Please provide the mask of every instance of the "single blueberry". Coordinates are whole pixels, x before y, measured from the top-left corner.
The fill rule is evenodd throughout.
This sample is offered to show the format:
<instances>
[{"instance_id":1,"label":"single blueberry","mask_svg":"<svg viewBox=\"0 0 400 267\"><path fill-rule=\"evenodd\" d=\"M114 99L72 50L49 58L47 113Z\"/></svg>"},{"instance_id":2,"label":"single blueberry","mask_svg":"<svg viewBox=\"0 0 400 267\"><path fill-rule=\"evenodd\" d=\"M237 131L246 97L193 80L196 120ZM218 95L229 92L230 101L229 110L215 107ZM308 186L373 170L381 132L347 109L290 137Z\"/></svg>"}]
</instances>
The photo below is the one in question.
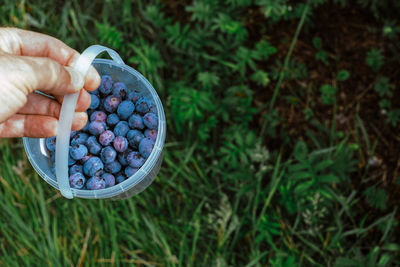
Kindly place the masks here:
<instances>
[{"instance_id":1,"label":"single blueberry","mask_svg":"<svg viewBox=\"0 0 400 267\"><path fill-rule=\"evenodd\" d=\"M137 112L143 115L147 113L148 111L149 113L150 106L148 102L142 97L136 102L136 103L135 107Z\"/></svg>"},{"instance_id":2,"label":"single blueberry","mask_svg":"<svg viewBox=\"0 0 400 267\"><path fill-rule=\"evenodd\" d=\"M90 94L91 98L91 103L89 109L95 110L93 109L95 109L99 106L100 102L100 100L98 96L94 94Z\"/></svg>"},{"instance_id":3,"label":"single blueberry","mask_svg":"<svg viewBox=\"0 0 400 267\"><path fill-rule=\"evenodd\" d=\"M55 176L56 174L55 165L54 163L51 167L51 171Z\"/></svg>"},{"instance_id":4,"label":"single blueberry","mask_svg":"<svg viewBox=\"0 0 400 267\"><path fill-rule=\"evenodd\" d=\"M128 154L133 151L131 150L128 148L128 149L121 153L118 153L118 160L122 166L124 166L128 165L127 158Z\"/></svg>"},{"instance_id":5,"label":"single blueberry","mask_svg":"<svg viewBox=\"0 0 400 267\"><path fill-rule=\"evenodd\" d=\"M127 100L131 100L135 105L137 102L142 96L139 92L135 91L130 91L128 94L127 98L129 99Z\"/></svg>"},{"instance_id":6,"label":"single blueberry","mask_svg":"<svg viewBox=\"0 0 400 267\"><path fill-rule=\"evenodd\" d=\"M87 139L86 143L86 147L87 145L88 150L91 154L96 155L100 152L102 147L98 141L97 140L95 136L91 136Z\"/></svg>"},{"instance_id":7,"label":"single blueberry","mask_svg":"<svg viewBox=\"0 0 400 267\"><path fill-rule=\"evenodd\" d=\"M93 121L102 122L106 122L107 116L105 112L101 111L95 111L91 114L90 119L90 121L93 122Z\"/></svg>"},{"instance_id":8,"label":"single blueberry","mask_svg":"<svg viewBox=\"0 0 400 267\"><path fill-rule=\"evenodd\" d=\"M127 122L125 121L121 121L115 126L114 131L115 136L125 136L126 134L129 130L129 126Z\"/></svg>"},{"instance_id":9,"label":"single blueberry","mask_svg":"<svg viewBox=\"0 0 400 267\"><path fill-rule=\"evenodd\" d=\"M69 183L71 188L80 189L82 189L85 183L86 179L84 175L82 173L78 172L73 174L69 177Z\"/></svg>"},{"instance_id":10,"label":"single blueberry","mask_svg":"<svg viewBox=\"0 0 400 267\"><path fill-rule=\"evenodd\" d=\"M124 174L120 173L121 174L117 174L115 179L118 184L123 182L126 178Z\"/></svg>"},{"instance_id":11,"label":"single blueberry","mask_svg":"<svg viewBox=\"0 0 400 267\"><path fill-rule=\"evenodd\" d=\"M113 144L113 145L116 151L119 152L124 152L128 147L128 142L126 138L122 136L118 136L114 139Z\"/></svg>"},{"instance_id":12,"label":"single blueberry","mask_svg":"<svg viewBox=\"0 0 400 267\"><path fill-rule=\"evenodd\" d=\"M115 161L105 164L105 171L110 173L114 174L120 171L122 167L121 168L121 164L117 161Z\"/></svg>"},{"instance_id":13,"label":"single blueberry","mask_svg":"<svg viewBox=\"0 0 400 267\"><path fill-rule=\"evenodd\" d=\"M51 161L54 165L55 161L55 153L51 153L50 156Z\"/></svg>"},{"instance_id":14,"label":"single blueberry","mask_svg":"<svg viewBox=\"0 0 400 267\"><path fill-rule=\"evenodd\" d=\"M151 153L155 143L151 138L146 137L142 139L139 145L139 151L141 155L145 158L149 157L149 156Z\"/></svg>"},{"instance_id":15,"label":"single blueberry","mask_svg":"<svg viewBox=\"0 0 400 267\"><path fill-rule=\"evenodd\" d=\"M79 132L77 131L71 131L70 134L70 138L72 138Z\"/></svg>"},{"instance_id":16,"label":"single blueberry","mask_svg":"<svg viewBox=\"0 0 400 267\"><path fill-rule=\"evenodd\" d=\"M104 146L108 146L114 140L115 136L113 132L109 130L107 130L100 134L99 139L99 143Z\"/></svg>"},{"instance_id":17,"label":"single blueberry","mask_svg":"<svg viewBox=\"0 0 400 267\"><path fill-rule=\"evenodd\" d=\"M83 158L87 155L88 151L87 147L85 145L81 144L79 144L72 146L72 147L69 152L70 152L70 154L71 158L75 160L79 160Z\"/></svg>"},{"instance_id":18,"label":"single blueberry","mask_svg":"<svg viewBox=\"0 0 400 267\"><path fill-rule=\"evenodd\" d=\"M125 168L124 172L127 177L129 177L135 174L139 169L138 168L134 168L129 166Z\"/></svg>"},{"instance_id":19,"label":"single blueberry","mask_svg":"<svg viewBox=\"0 0 400 267\"><path fill-rule=\"evenodd\" d=\"M128 124L129 122L129 127L132 129L144 129L144 124L142 116L141 116L138 114L133 114L129 119Z\"/></svg>"},{"instance_id":20,"label":"single blueberry","mask_svg":"<svg viewBox=\"0 0 400 267\"><path fill-rule=\"evenodd\" d=\"M144 164L145 160L139 152L133 151L135 152L130 152L127 157L127 161L131 167L135 168L139 168Z\"/></svg>"},{"instance_id":21,"label":"single blueberry","mask_svg":"<svg viewBox=\"0 0 400 267\"><path fill-rule=\"evenodd\" d=\"M46 145L47 149L51 152L54 152L56 147L56 137L49 137L51 138L47 138L46 141Z\"/></svg>"},{"instance_id":22,"label":"single blueberry","mask_svg":"<svg viewBox=\"0 0 400 267\"><path fill-rule=\"evenodd\" d=\"M106 164L106 163L110 163L114 161L117 155L117 152L111 146L107 146L102 149L100 155L102 161Z\"/></svg>"},{"instance_id":23,"label":"single blueberry","mask_svg":"<svg viewBox=\"0 0 400 267\"><path fill-rule=\"evenodd\" d=\"M116 111L118 107L121 102L121 98L119 96L111 95L104 100L104 108L107 112L112 113Z\"/></svg>"},{"instance_id":24,"label":"single blueberry","mask_svg":"<svg viewBox=\"0 0 400 267\"><path fill-rule=\"evenodd\" d=\"M127 88L125 84L126 83L120 82L115 82L112 88L112 94L118 96L122 99L125 99L127 95Z\"/></svg>"},{"instance_id":25,"label":"single blueberry","mask_svg":"<svg viewBox=\"0 0 400 267\"><path fill-rule=\"evenodd\" d=\"M69 174L72 175L76 173L83 173L83 166L78 164L76 164L72 166L69 169Z\"/></svg>"},{"instance_id":26,"label":"single blueberry","mask_svg":"<svg viewBox=\"0 0 400 267\"><path fill-rule=\"evenodd\" d=\"M157 141L156 140L158 134L158 131L154 129L146 129L144 135L144 136L149 138L153 140L153 141Z\"/></svg>"},{"instance_id":27,"label":"single blueberry","mask_svg":"<svg viewBox=\"0 0 400 267\"><path fill-rule=\"evenodd\" d=\"M158 125L158 118L156 114L149 112L143 116L143 119L144 125L150 129L157 129Z\"/></svg>"},{"instance_id":28,"label":"single blueberry","mask_svg":"<svg viewBox=\"0 0 400 267\"><path fill-rule=\"evenodd\" d=\"M102 173L104 168L104 164L103 163L99 157L92 156L84 163L83 168L84 174L91 177L91 176L98 175Z\"/></svg>"},{"instance_id":29,"label":"single blueberry","mask_svg":"<svg viewBox=\"0 0 400 267\"><path fill-rule=\"evenodd\" d=\"M88 180L86 184L86 188L89 190L95 190L104 189L106 185L106 183L104 179L99 176L93 176Z\"/></svg>"},{"instance_id":30,"label":"single blueberry","mask_svg":"<svg viewBox=\"0 0 400 267\"><path fill-rule=\"evenodd\" d=\"M121 102L117 109L117 113L120 118L120 119L125 120L129 118L133 113L135 108L135 106L132 101L128 100L126 100Z\"/></svg>"},{"instance_id":31,"label":"single blueberry","mask_svg":"<svg viewBox=\"0 0 400 267\"><path fill-rule=\"evenodd\" d=\"M134 129L136 130L132 130L128 131L127 135L126 136L130 146L134 149L138 149L138 147L140 142L144 137L143 133L141 131Z\"/></svg>"},{"instance_id":32,"label":"single blueberry","mask_svg":"<svg viewBox=\"0 0 400 267\"><path fill-rule=\"evenodd\" d=\"M103 173L103 175L101 176L105 181L105 188L107 188L115 185L115 179L114 175L113 175L109 173Z\"/></svg>"},{"instance_id":33,"label":"single blueberry","mask_svg":"<svg viewBox=\"0 0 400 267\"><path fill-rule=\"evenodd\" d=\"M106 126L104 122L103 122L94 121L89 124L89 130L88 128L89 133L96 136L101 134L102 133L106 130Z\"/></svg>"},{"instance_id":34,"label":"single blueberry","mask_svg":"<svg viewBox=\"0 0 400 267\"><path fill-rule=\"evenodd\" d=\"M75 164L76 162L71 156L69 153L68 158L68 166L71 166Z\"/></svg>"},{"instance_id":35,"label":"single blueberry","mask_svg":"<svg viewBox=\"0 0 400 267\"><path fill-rule=\"evenodd\" d=\"M80 163L83 164L89 159L94 156L90 154L87 154L85 157L80 160Z\"/></svg>"},{"instance_id":36,"label":"single blueberry","mask_svg":"<svg viewBox=\"0 0 400 267\"><path fill-rule=\"evenodd\" d=\"M107 120L106 122L108 126L112 127L116 125L120 120L118 115L115 113L113 113L108 115Z\"/></svg>"},{"instance_id":37,"label":"single blueberry","mask_svg":"<svg viewBox=\"0 0 400 267\"><path fill-rule=\"evenodd\" d=\"M78 132L75 136L71 138L71 142L70 142L72 146L79 144L85 144L89 136L88 134L82 132Z\"/></svg>"},{"instance_id":38,"label":"single blueberry","mask_svg":"<svg viewBox=\"0 0 400 267\"><path fill-rule=\"evenodd\" d=\"M101 78L101 83L99 89L100 92L104 95L108 95L112 90L112 86L113 82L111 77L108 75L103 75Z\"/></svg>"}]
</instances>

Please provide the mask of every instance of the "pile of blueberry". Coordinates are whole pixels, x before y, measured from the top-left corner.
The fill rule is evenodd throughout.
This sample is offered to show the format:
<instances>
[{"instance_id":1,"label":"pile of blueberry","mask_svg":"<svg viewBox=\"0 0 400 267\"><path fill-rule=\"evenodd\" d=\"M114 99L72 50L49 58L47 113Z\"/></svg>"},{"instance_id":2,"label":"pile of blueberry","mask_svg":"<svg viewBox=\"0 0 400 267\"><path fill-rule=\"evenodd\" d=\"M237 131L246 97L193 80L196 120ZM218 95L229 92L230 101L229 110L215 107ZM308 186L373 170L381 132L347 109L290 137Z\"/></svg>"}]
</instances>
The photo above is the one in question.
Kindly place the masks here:
<instances>
[{"instance_id":1,"label":"pile of blueberry","mask_svg":"<svg viewBox=\"0 0 400 267\"><path fill-rule=\"evenodd\" d=\"M79 131L72 131L70 136L69 163L69 183L72 188L94 190L110 187L122 182L128 177L136 173L150 155L157 137L158 118L154 110L154 106L150 103L137 91L128 91L126 85L122 82L114 82L110 76L104 75L101 80L101 86L91 93L91 104L87 112L89 119L85 127ZM50 152L53 172L55 173L55 137L46 138L46 147Z\"/></svg>"}]
</instances>

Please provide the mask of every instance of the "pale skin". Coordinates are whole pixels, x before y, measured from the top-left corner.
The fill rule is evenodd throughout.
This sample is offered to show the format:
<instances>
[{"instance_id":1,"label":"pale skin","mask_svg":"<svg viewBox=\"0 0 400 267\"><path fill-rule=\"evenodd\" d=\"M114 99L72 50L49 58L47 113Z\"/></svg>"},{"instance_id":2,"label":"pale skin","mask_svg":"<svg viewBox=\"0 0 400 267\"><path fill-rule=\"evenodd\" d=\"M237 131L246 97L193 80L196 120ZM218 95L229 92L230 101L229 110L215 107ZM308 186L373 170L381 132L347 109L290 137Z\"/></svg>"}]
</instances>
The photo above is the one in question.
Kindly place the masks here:
<instances>
[{"instance_id":1,"label":"pale skin","mask_svg":"<svg viewBox=\"0 0 400 267\"><path fill-rule=\"evenodd\" d=\"M100 76L92 66L85 77L74 71L71 67L79 56L79 53L59 40L50 36L34 32L11 28L0 28L0 137L50 137L56 135L58 122L63 96L81 90L73 120L72 130L78 130L84 127L87 121L87 115L84 111L90 106L90 96L88 92L96 89L100 83ZM53 96L58 100L54 100L33 92L37 90Z\"/></svg>"}]
</instances>

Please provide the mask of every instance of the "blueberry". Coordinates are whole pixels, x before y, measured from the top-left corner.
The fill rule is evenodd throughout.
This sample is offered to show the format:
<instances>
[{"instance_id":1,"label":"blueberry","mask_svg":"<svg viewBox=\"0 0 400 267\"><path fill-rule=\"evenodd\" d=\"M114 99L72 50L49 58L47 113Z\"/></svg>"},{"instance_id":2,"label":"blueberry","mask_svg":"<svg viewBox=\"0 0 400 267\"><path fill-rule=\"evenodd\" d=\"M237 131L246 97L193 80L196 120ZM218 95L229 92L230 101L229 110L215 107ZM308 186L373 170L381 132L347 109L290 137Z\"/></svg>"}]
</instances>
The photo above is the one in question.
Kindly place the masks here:
<instances>
[{"instance_id":1,"label":"blueberry","mask_svg":"<svg viewBox=\"0 0 400 267\"><path fill-rule=\"evenodd\" d=\"M149 138L153 140L153 141L157 141L156 140L158 134L158 131L154 129L146 129L144 135L144 136Z\"/></svg>"},{"instance_id":2,"label":"blueberry","mask_svg":"<svg viewBox=\"0 0 400 267\"><path fill-rule=\"evenodd\" d=\"M136 102L136 103L135 107L137 112L143 115L143 114L147 114L145 113L149 112L149 106L150 106L148 102L142 97Z\"/></svg>"},{"instance_id":3,"label":"blueberry","mask_svg":"<svg viewBox=\"0 0 400 267\"><path fill-rule=\"evenodd\" d=\"M120 82L115 82L112 88L112 94L118 96L122 99L126 99L125 98L127 95L127 88L125 84L126 83Z\"/></svg>"},{"instance_id":4,"label":"blueberry","mask_svg":"<svg viewBox=\"0 0 400 267\"><path fill-rule=\"evenodd\" d=\"M115 126L114 130L114 134L117 136L125 136L126 134L129 130L129 126L127 122L125 121L121 121Z\"/></svg>"},{"instance_id":5,"label":"blueberry","mask_svg":"<svg viewBox=\"0 0 400 267\"><path fill-rule=\"evenodd\" d=\"M107 188L115 185L115 179L114 175L113 175L109 173L103 173L103 175L101 176L105 181L105 188Z\"/></svg>"},{"instance_id":6,"label":"blueberry","mask_svg":"<svg viewBox=\"0 0 400 267\"><path fill-rule=\"evenodd\" d=\"M107 112L112 113L116 111L118 107L121 102L121 98L117 96L113 95L109 95L104 101L104 105L103 103L104 108Z\"/></svg>"},{"instance_id":7,"label":"blueberry","mask_svg":"<svg viewBox=\"0 0 400 267\"><path fill-rule=\"evenodd\" d=\"M102 149L100 154L101 158L101 160L105 163L110 163L114 161L117 155L117 153L111 146L107 146Z\"/></svg>"},{"instance_id":8,"label":"blueberry","mask_svg":"<svg viewBox=\"0 0 400 267\"><path fill-rule=\"evenodd\" d=\"M134 112L135 106L132 101L128 100L126 100L121 102L117 109L117 113L120 118L120 119L125 120L129 118L132 114Z\"/></svg>"},{"instance_id":9,"label":"blueberry","mask_svg":"<svg viewBox=\"0 0 400 267\"><path fill-rule=\"evenodd\" d=\"M126 178L124 174L121 173L117 175L115 179L118 184L123 182Z\"/></svg>"},{"instance_id":10,"label":"blueberry","mask_svg":"<svg viewBox=\"0 0 400 267\"><path fill-rule=\"evenodd\" d=\"M83 173L83 166L78 164L76 164L72 166L69 169L69 174L72 175L76 173Z\"/></svg>"},{"instance_id":11,"label":"blueberry","mask_svg":"<svg viewBox=\"0 0 400 267\"><path fill-rule=\"evenodd\" d=\"M71 145L73 146L79 144L85 144L85 143L87 140L89 136L88 134L82 132L78 132L71 140Z\"/></svg>"},{"instance_id":12,"label":"blueberry","mask_svg":"<svg viewBox=\"0 0 400 267\"><path fill-rule=\"evenodd\" d=\"M127 177L129 177L135 174L138 170L138 168L133 168L129 166L125 168L124 172Z\"/></svg>"},{"instance_id":13,"label":"blueberry","mask_svg":"<svg viewBox=\"0 0 400 267\"><path fill-rule=\"evenodd\" d=\"M151 153L155 142L150 138L146 137L142 139L139 145L139 151L141 155L145 158L149 157L149 156Z\"/></svg>"},{"instance_id":14,"label":"blueberry","mask_svg":"<svg viewBox=\"0 0 400 267\"><path fill-rule=\"evenodd\" d=\"M131 150L128 148L128 149L121 153L118 153L118 161L119 161L121 165L126 166L128 165L127 158L128 154L133 151Z\"/></svg>"},{"instance_id":15,"label":"blueberry","mask_svg":"<svg viewBox=\"0 0 400 267\"><path fill-rule=\"evenodd\" d=\"M113 82L111 77L108 75L103 75L101 78L101 83L99 89L99 90L102 94L107 95L112 92L112 86Z\"/></svg>"},{"instance_id":16,"label":"blueberry","mask_svg":"<svg viewBox=\"0 0 400 267\"><path fill-rule=\"evenodd\" d=\"M83 168L84 174L88 176L92 176L101 174L104 168L104 164L103 163L99 157L92 156L84 163Z\"/></svg>"},{"instance_id":17,"label":"blueberry","mask_svg":"<svg viewBox=\"0 0 400 267\"><path fill-rule=\"evenodd\" d=\"M72 146L72 147L69 152L70 152L70 154L71 158L75 160L79 160L83 158L87 155L88 151L87 147L85 145L81 144L79 144Z\"/></svg>"},{"instance_id":18,"label":"blueberry","mask_svg":"<svg viewBox=\"0 0 400 267\"><path fill-rule=\"evenodd\" d=\"M46 145L47 149L51 152L54 152L56 147L56 137L49 137L51 138L47 138L46 141Z\"/></svg>"},{"instance_id":19,"label":"blueberry","mask_svg":"<svg viewBox=\"0 0 400 267\"><path fill-rule=\"evenodd\" d=\"M54 175L56 175L56 172L55 165L54 163L51 167L51 170Z\"/></svg>"},{"instance_id":20,"label":"blueberry","mask_svg":"<svg viewBox=\"0 0 400 267\"><path fill-rule=\"evenodd\" d=\"M85 184L86 179L84 175L82 173L78 172L73 174L69 177L69 183L71 188L80 189L82 189Z\"/></svg>"},{"instance_id":21,"label":"blueberry","mask_svg":"<svg viewBox=\"0 0 400 267\"><path fill-rule=\"evenodd\" d=\"M106 122L108 126L112 127L116 125L120 120L118 115L115 113L111 113L113 114L108 115L107 120Z\"/></svg>"},{"instance_id":22,"label":"blueberry","mask_svg":"<svg viewBox=\"0 0 400 267\"><path fill-rule=\"evenodd\" d=\"M88 128L89 133L96 136L101 134L102 133L106 130L106 126L104 122L103 122L94 121L89 124L89 130Z\"/></svg>"},{"instance_id":23,"label":"blueberry","mask_svg":"<svg viewBox=\"0 0 400 267\"><path fill-rule=\"evenodd\" d=\"M106 122L107 117L106 113L105 113L102 111L94 111L90 116L90 120L91 122L95 121L102 122Z\"/></svg>"},{"instance_id":24,"label":"blueberry","mask_svg":"<svg viewBox=\"0 0 400 267\"><path fill-rule=\"evenodd\" d=\"M81 130L81 132L87 132L89 128L90 120L87 120L86 124ZM89 118L89 113L88 116Z\"/></svg>"},{"instance_id":25,"label":"blueberry","mask_svg":"<svg viewBox=\"0 0 400 267\"><path fill-rule=\"evenodd\" d=\"M55 153L51 153L50 157L51 159L51 161L54 165L55 161Z\"/></svg>"},{"instance_id":26,"label":"blueberry","mask_svg":"<svg viewBox=\"0 0 400 267\"><path fill-rule=\"evenodd\" d=\"M105 164L105 171L113 174L118 173L121 169L122 168L120 163L118 161L115 161Z\"/></svg>"},{"instance_id":27,"label":"blueberry","mask_svg":"<svg viewBox=\"0 0 400 267\"><path fill-rule=\"evenodd\" d=\"M91 136L87 139L86 144L87 147L89 152L94 155L97 155L100 151L102 147L98 141L97 140L95 136Z\"/></svg>"},{"instance_id":28,"label":"blueberry","mask_svg":"<svg viewBox=\"0 0 400 267\"><path fill-rule=\"evenodd\" d=\"M156 114L149 112L143 116L143 119L144 125L150 129L156 129L158 126L158 118Z\"/></svg>"},{"instance_id":29,"label":"blueberry","mask_svg":"<svg viewBox=\"0 0 400 267\"><path fill-rule=\"evenodd\" d=\"M70 134L70 138L72 138L79 132L77 131L71 131Z\"/></svg>"},{"instance_id":30,"label":"blueberry","mask_svg":"<svg viewBox=\"0 0 400 267\"><path fill-rule=\"evenodd\" d=\"M132 148L137 149L141 140L145 137L144 136L142 132L138 130L129 130L127 134L127 139L129 143L129 144Z\"/></svg>"},{"instance_id":31,"label":"blueberry","mask_svg":"<svg viewBox=\"0 0 400 267\"><path fill-rule=\"evenodd\" d=\"M142 116L141 116L138 114L133 114L129 119L128 124L129 122L129 127L133 129L144 129L144 124Z\"/></svg>"},{"instance_id":32,"label":"blueberry","mask_svg":"<svg viewBox=\"0 0 400 267\"><path fill-rule=\"evenodd\" d=\"M117 136L114 140L113 145L114 147L117 152L124 152L128 147L128 142L126 138L122 136Z\"/></svg>"},{"instance_id":33,"label":"blueberry","mask_svg":"<svg viewBox=\"0 0 400 267\"><path fill-rule=\"evenodd\" d=\"M93 176L87 181L86 186L88 190L93 190L104 189L106 185L106 183L104 179L99 176Z\"/></svg>"},{"instance_id":34,"label":"blueberry","mask_svg":"<svg viewBox=\"0 0 400 267\"><path fill-rule=\"evenodd\" d=\"M140 93L136 91L130 91L128 94L127 98L129 99L127 100L131 100L135 105L137 101L142 97Z\"/></svg>"},{"instance_id":35,"label":"blueberry","mask_svg":"<svg viewBox=\"0 0 400 267\"><path fill-rule=\"evenodd\" d=\"M133 151L135 152L130 152L127 157L127 162L128 162L130 167L137 168L141 167L144 164L145 160L139 152Z\"/></svg>"},{"instance_id":36,"label":"blueberry","mask_svg":"<svg viewBox=\"0 0 400 267\"><path fill-rule=\"evenodd\" d=\"M68 166L71 166L75 164L76 162L71 156L69 153L68 158Z\"/></svg>"},{"instance_id":37,"label":"blueberry","mask_svg":"<svg viewBox=\"0 0 400 267\"><path fill-rule=\"evenodd\" d=\"M113 132L109 130L107 130L100 134L99 139L99 143L104 146L108 146L114 140L115 136Z\"/></svg>"},{"instance_id":38,"label":"blueberry","mask_svg":"<svg viewBox=\"0 0 400 267\"><path fill-rule=\"evenodd\" d=\"M98 96L94 94L90 94L91 98L91 103L89 109L95 110L93 109L95 109L99 106L100 102L100 100Z\"/></svg>"}]
</instances>

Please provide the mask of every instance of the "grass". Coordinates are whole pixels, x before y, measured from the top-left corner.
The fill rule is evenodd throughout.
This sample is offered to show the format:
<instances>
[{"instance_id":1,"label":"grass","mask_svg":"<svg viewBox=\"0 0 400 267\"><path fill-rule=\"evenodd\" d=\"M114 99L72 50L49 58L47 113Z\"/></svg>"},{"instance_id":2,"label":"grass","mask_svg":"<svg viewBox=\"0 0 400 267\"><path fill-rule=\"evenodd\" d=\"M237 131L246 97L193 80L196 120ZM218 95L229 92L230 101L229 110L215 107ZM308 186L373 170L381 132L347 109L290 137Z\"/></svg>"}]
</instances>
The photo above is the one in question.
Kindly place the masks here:
<instances>
[{"instance_id":1,"label":"grass","mask_svg":"<svg viewBox=\"0 0 400 267\"><path fill-rule=\"evenodd\" d=\"M118 51L126 63L139 70L154 86L162 99L166 114L168 130L162 167L154 183L139 195L123 201L64 199L34 172L24 153L21 140L0 140L0 265L5 266L262 266L399 266L400 243L398 239L398 187L395 137L399 94L395 92L399 34L397 22L390 17L399 6L385 6L386 1L338 1L310 0L293 4L289 1L254 1L250 0L202 1L68 1L16 2L7 0L0 8L1 25L15 26L54 35L79 51L92 44L103 44ZM374 22L362 27L364 14L377 16ZM333 26L344 33L338 39L324 27ZM390 123L378 103L384 95L385 111L391 114ZM373 87L380 77L385 77L385 84ZM320 44L316 48L312 41L317 39ZM381 68L372 68L376 60Z\"/></svg>"}]
</instances>

